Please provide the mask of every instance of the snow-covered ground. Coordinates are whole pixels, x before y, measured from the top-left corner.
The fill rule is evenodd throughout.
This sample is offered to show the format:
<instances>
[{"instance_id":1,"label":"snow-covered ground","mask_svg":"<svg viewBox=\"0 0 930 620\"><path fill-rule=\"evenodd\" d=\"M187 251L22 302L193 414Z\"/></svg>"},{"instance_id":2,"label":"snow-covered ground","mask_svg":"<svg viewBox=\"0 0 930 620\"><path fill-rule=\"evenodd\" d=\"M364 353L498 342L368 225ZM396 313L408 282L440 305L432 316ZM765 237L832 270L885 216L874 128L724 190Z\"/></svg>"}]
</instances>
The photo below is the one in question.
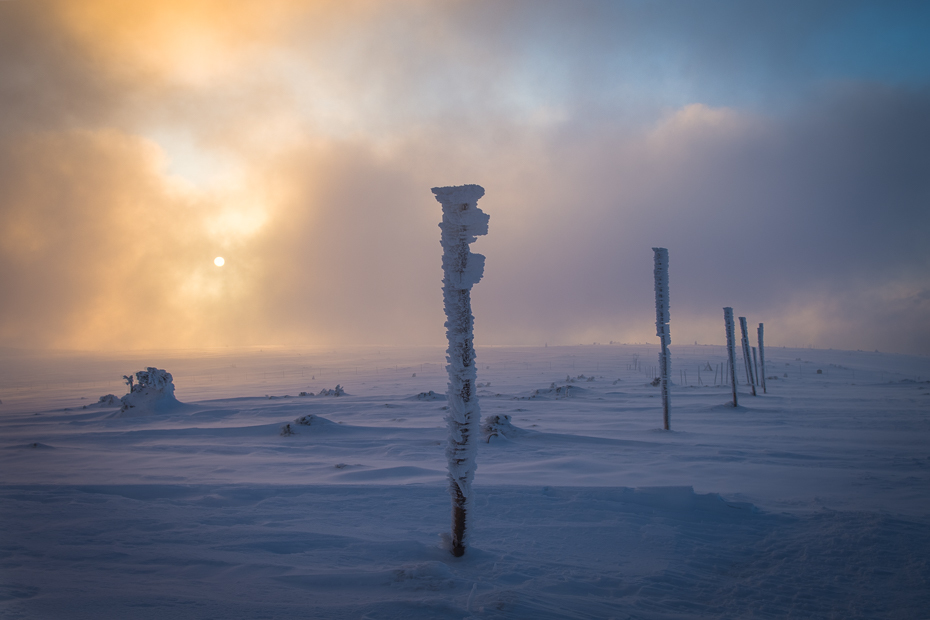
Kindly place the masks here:
<instances>
[{"instance_id":1,"label":"snow-covered ground","mask_svg":"<svg viewBox=\"0 0 930 620\"><path fill-rule=\"evenodd\" d=\"M483 347L478 343L478 379L483 417L508 414L513 427L479 446L472 545L463 558L453 558L439 538L450 528L450 504L445 481L445 374L442 348L316 350L260 349L99 356L0 354L0 617L22 618L924 618L930 604L930 358L873 353L766 347L768 394L753 397L740 385L740 407L734 410L719 375L723 346L672 346L671 432L663 431L660 389L649 384L657 364L657 346ZM98 404L100 395L127 393L120 377L150 366L171 372L179 405L148 415L118 417L120 403ZM340 385L344 396L315 395Z\"/></svg>"}]
</instances>

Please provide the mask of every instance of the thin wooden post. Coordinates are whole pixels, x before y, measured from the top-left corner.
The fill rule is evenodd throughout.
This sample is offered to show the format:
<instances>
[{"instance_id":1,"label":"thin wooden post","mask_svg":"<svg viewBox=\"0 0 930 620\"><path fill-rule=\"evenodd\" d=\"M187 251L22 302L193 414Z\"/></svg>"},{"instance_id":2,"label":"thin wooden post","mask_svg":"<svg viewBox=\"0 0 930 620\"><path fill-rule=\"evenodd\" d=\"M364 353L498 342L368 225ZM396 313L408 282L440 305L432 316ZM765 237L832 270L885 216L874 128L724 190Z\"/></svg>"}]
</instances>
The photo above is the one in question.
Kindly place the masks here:
<instances>
[{"instance_id":1,"label":"thin wooden post","mask_svg":"<svg viewBox=\"0 0 930 620\"><path fill-rule=\"evenodd\" d=\"M755 382L754 382L751 358L751 354L749 348L748 333L746 319L745 317L739 317L741 332L741 341L744 361L747 377L747 383L751 386L752 395L756 396Z\"/></svg>"},{"instance_id":2,"label":"thin wooden post","mask_svg":"<svg viewBox=\"0 0 930 620\"><path fill-rule=\"evenodd\" d=\"M657 334L660 338L661 348L659 356L664 429L670 430L670 411L668 378L670 367L668 348L670 341L670 333L668 324L670 319L669 306L668 257L668 249L654 247L654 264L656 323Z\"/></svg>"},{"instance_id":3,"label":"thin wooden post","mask_svg":"<svg viewBox=\"0 0 930 620\"><path fill-rule=\"evenodd\" d=\"M733 315L733 309L730 307L724 307L724 313L726 334L728 358L728 374L732 388L733 406L738 407L735 366L735 329Z\"/></svg>"},{"instance_id":4,"label":"thin wooden post","mask_svg":"<svg viewBox=\"0 0 930 620\"><path fill-rule=\"evenodd\" d=\"M761 370L761 384L763 389L763 393L767 394L766 383L766 377L764 351L764 328L763 323L759 323L757 334L759 354Z\"/></svg>"}]
</instances>

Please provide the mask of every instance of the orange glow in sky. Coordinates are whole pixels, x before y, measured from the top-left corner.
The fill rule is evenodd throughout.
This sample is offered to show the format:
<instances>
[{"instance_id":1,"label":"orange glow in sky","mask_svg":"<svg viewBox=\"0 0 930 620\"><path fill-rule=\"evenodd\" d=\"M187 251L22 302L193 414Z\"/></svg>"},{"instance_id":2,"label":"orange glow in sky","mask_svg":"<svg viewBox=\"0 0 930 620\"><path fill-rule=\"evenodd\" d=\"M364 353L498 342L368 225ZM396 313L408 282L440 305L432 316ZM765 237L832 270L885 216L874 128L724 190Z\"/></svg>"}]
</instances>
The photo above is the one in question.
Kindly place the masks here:
<instances>
[{"instance_id":1,"label":"orange glow in sky","mask_svg":"<svg viewBox=\"0 0 930 620\"><path fill-rule=\"evenodd\" d=\"M478 338L487 344L653 342L651 246L669 247L673 342L722 342L721 307L730 306L765 325L772 344L930 352L930 255L927 250L926 181L908 165L927 156L926 37L880 37L916 27L907 15L879 14L868 33L856 32L856 7L839 8L821 22L800 23L793 12L734 4L719 14L673 3L660 12L633 2L552 3L514 2L165 0L149 2L43 0L0 2L0 346L109 350L265 344L435 344L443 342L438 207L429 190L434 186L479 183L488 191L481 206L491 217L489 234L474 249L487 256L486 277L473 293ZM890 325L915 326L908 338Z\"/></svg>"}]
</instances>

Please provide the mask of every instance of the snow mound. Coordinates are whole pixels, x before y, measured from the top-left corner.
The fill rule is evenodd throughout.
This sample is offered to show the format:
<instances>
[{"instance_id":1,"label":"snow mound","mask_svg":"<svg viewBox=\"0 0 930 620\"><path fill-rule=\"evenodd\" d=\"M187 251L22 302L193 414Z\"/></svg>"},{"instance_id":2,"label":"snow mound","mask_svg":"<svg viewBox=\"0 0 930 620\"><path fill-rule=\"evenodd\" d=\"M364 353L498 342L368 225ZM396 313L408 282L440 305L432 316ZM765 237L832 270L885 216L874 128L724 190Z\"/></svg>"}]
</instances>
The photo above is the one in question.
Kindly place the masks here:
<instances>
[{"instance_id":1,"label":"snow mound","mask_svg":"<svg viewBox=\"0 0 930 620\"><path fill-rule=\"evenodd\" d=\"M113 394L108 394L103 396L99 397L98 402L98 406L103 407L110 407L121 406L121 399Z\"/></svg>"},{"instance_id":2,"label":"snow mound","mask_svg":"<svg viewBox=\"0 0 930 620\"><path fill-rule=\"evenodd\" d=\"M446 394L439 394L431 390L430 391L417 394L414 398L420 401L427 401L446 400Z\"/></svg>"},{"instance_id":3,"label":"snow mound","mask_svg":"<svg viewBox=\"0 0 930 620\"><path fill-rule=\"evenodd\" d=\"M587 391L582 388L572 385L557 386L553 382L548 389L538 389L533 391L529 396L521 397L514 397L515 399L520 400L549 399L549 398L556 399L570 398Z\"/></svg>"},{"instance_id":4,"label":"snow mound","mask_svg":"<svg viewBox=\"0 0 930 620\"><path fill-rule=\"evenodd\" d=\"M337 424L328 419L314 414L309 414L296 419L295 422L300 425L318 427L336 426Z\"/></svg>"},{"instance_id":5,"label":"snow mound","mask_svg":"<svg viewBox=\"0 0 930 620\"><path fill-rule=\"evenodd\" d=\"M346 396L348 395L341 386L342 385L337 384L334 389L323 389L316 395L321 396Z\"/></svg>"},{"instance_id":6,"label":"snow mound","mask_svg":"<svg viewBox=\"0 0 930 620\"><path fill-rule=\"evenodd\" d=\"M511 422L511 416L507 414L495 414L486 417L481 426L482 437L489 443L492 437L504 437L510 439L525 435L528 431L515 426Z\"/></svg>"},{"instance_id":7,"label":"snow mound","mask_svg":"<svg viewBox=\"0 0 930 620\"><path fill-rule=\"evenodd\" d=\"M183 405L174 397L174 387L172 375L166 371L149 366L146 370L136 372L134 376L123 376L130 388L130 392L120 399L122 406L114 417L127 417L165 413L178 409Z\"/></svg>"}]
</instances>

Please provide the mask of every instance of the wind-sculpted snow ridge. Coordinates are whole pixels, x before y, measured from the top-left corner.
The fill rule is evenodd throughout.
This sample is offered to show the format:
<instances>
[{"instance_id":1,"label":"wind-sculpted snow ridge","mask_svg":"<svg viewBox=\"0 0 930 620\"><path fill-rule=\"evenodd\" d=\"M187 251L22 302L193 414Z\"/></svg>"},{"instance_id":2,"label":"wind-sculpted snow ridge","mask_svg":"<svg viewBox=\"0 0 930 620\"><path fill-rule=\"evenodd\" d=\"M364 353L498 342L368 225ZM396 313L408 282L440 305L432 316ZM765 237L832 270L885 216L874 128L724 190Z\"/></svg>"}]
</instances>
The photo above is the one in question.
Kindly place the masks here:
<instances>
[{"instance_id":1,"label":"wind-sculpted snow ridge","mask_svg":"<svg viewBox=\"0 0 930 620\"><path fill-rule=\"evenodd\" d=\"M295 419L295 422L300 425L318 427L334 426L337 424L328 419L314 414L308 414Z\"/></svg>"},{"instance_id":2,"label":"wind-sculpted snow ridge","mask_svg":"<svg viewBox=\"0 0 930 620\"><path fill-rule=\"evenodd\" d=\"M179 618L326 620L334 618L399 618L417 620L444 618L619 618L701 620L808 618L924 618L930 601L925 558L930 545L926 519L855 511L820 510L796 515L754 509L753 505L684 487L489 486L470 561L456 561L436 548L435 520L445 507L434 486L417 484L390 486L369 483L353 485L164 484L0 487L7 563L17 568L0 587L0 616L12 618L92 618L96 620ZM326 465L335 475L350 475L357 467L344 461Z\"/></svg>"},{"instance_id":3,"label":"wind-sculpted snow ridge","mask_svg":"<svg viewBox=\"0 0 930 620\"><path fill-rule=\"evenodd\" d=\"M114 417L127 417L169 412L177 409L183 405L174 397L174 387L172 375L164 370L149 366L146 370L136 372L134 376L123 376L130 388L130 392L120 399L122 406Z\"/></svg>"},{"instance_id":4,"label":"wind-sculpted snow ridge","mask_svg":"<svg viewBox=\"0 0 930 620\"><path fill-rule=\"evenodd\" d=\"M484 194L484 189L477 185L432 188L432 191L442 206L443 216L440 226L443 251L443 294L448 343L447 354L449 380L447 393L449 409L446 417L449 433L446 451L449 475L449 491L453 501L453 528L450 551L457 556L463 555L467 541L466 515L471 513L473 504L472 485L476 467L477 444L475 439L480 419L480 411L475 391L476 375L473 341L473 320L470 301L470 290L483 276L485 261L484 255L471 253L469 246L478 236L487 234L489 217L477 207L477 202Z\"/></svg>"}]
</instances>

